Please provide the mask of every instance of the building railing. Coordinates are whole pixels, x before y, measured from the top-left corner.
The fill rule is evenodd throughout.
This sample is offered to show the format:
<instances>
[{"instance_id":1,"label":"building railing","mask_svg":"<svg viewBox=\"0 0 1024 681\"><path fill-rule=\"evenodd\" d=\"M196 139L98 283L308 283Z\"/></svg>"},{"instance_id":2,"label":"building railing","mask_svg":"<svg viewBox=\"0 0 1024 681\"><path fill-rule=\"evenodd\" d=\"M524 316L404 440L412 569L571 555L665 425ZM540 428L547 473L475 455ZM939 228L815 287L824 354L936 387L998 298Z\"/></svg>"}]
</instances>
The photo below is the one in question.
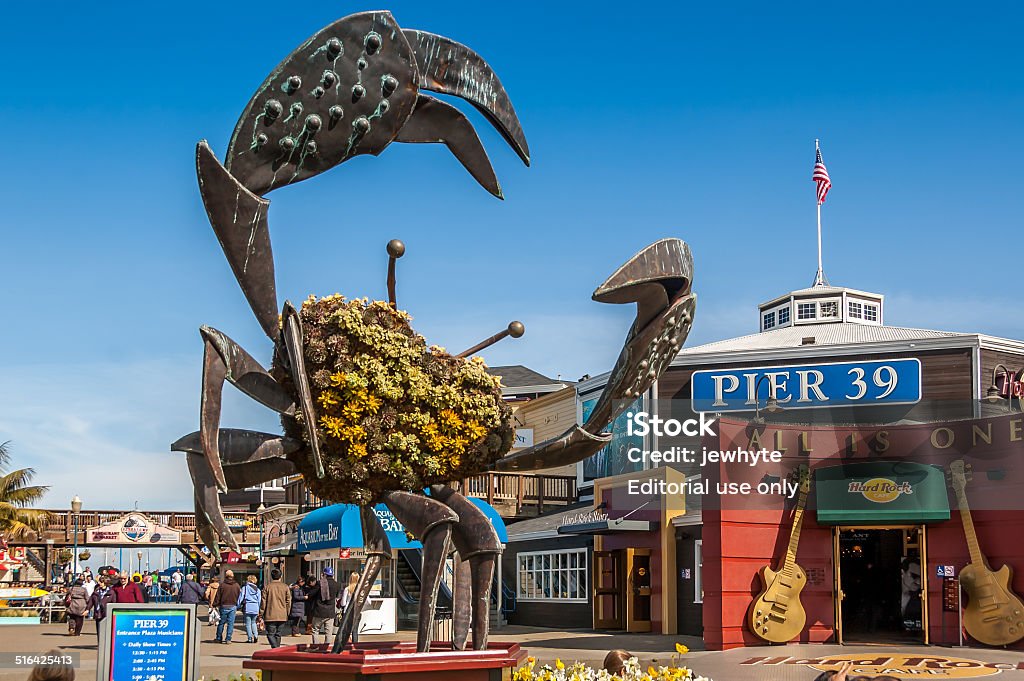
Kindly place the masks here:
<instances>
[{"instance_id":1,"label":"building railing","mask_svg":"<svg viewBox=\"0 0 1024 681\"><path fill-rule=\"evenodd\" d=\"M83 511L78 514L77 525L80 544L84 539L86 530L118 521L126 515L133 512L141 514L154 521L183 533L194 534L196 530L195 512L137 511L122 511ZM74 539L75 529L75 514L69 510L50 510L50 520L43 531L43 538L62 539L69 542ZM250 532L259 532L260 523L258 514L254 512L227 512L224 514L228 525L234 533L244 535Z\"/></svg>"},{"instance_id":2,"label":"building railing","mask_svg":"<svg viewBox=\"0 0 1024 681\"><path fill-rule=\"evenodd\" d=\"M485 500L507 517L526 515L539 515L548 509L575 504L579 500L575 476L565 476L490 472L464 479L460 484L462 493L469 497ZM300 478L291 482L286 489L285 503L297 505L300 513L331 504L310 492Z\"/></svg>"}]
</instances>

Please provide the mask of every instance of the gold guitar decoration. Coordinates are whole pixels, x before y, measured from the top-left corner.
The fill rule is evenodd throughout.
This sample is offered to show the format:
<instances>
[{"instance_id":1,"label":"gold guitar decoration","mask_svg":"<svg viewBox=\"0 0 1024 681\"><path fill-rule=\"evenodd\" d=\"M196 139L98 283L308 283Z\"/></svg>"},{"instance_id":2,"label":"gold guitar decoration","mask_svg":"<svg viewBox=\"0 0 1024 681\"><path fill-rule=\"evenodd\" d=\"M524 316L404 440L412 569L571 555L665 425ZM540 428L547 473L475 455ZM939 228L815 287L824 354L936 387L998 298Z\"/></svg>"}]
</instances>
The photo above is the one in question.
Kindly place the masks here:
<instances>
[{"instance_id":1,"label":"gold guitar decoration","mask_svg":"<svg viewBox=\"0 0 1024 681\"><path fill-rule=\"evenodd\" d=\"M981 643L996 646L1008 645L1024 638L1024 602L1011 590L1012 570L1009 565L1003 565L998 571L992 571L985 556L981 551L971 515L965 490L970 471L962 459L950 463L951 486L956 495L970 555L970 563L960 571L960 580L969 597L963 616L963 624L970 636Z\"/></svg>"},{"instance_id":2,"label":"gold guitar decoration","mask_svg":"<svg viewBox=\"0 0 1024 681\"><path fill-rule=\"evenodd\" d=\"M800 601L800 594L807 582L806 573L796 562L796 558L804 510L810 486L808 465L804 464L798 468L799 492L786 554L781 566L774 571L769 564L764 566L757 572L763 586L759 595L751 604L747 614L747 626L759 638L772 643L784 643L796 638L803 629L806 621L806 614Z\"/></svg>"}]
</instances>

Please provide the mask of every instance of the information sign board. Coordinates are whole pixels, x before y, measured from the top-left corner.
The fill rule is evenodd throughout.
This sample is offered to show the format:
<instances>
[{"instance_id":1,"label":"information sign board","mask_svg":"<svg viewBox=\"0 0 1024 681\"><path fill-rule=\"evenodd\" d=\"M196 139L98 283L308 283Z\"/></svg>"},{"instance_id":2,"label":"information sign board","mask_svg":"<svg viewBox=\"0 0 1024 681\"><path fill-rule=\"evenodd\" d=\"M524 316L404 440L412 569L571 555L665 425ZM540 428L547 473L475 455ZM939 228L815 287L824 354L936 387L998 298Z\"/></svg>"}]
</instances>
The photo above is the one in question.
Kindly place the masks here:
<instances>
[{"instance_id":1,"label":"information sign board","mask_svg":"<svg viewBox=\"0 0 1024 681\"><path fill-rule=\"evenodd\" d=\"M97 681L196 681L198 669L199 630L195 604L152 604L110 603L107 607L107 616L102 622L97 669Z\"/></svg>"}]
</instances>

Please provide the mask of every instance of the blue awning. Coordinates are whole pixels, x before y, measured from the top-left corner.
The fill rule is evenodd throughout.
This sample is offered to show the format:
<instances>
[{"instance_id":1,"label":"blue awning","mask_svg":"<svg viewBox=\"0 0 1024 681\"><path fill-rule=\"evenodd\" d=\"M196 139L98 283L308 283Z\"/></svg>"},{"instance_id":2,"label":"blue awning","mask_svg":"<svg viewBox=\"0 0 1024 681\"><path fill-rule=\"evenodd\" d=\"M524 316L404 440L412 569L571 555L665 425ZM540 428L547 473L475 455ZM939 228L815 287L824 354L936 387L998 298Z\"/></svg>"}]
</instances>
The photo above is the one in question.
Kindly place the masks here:
<instances>
[{"instance_id":1,"label":"blue awning","mask_svg":"<svg viewBox=\"0 0 1024 681\"><path fill-rule=\"evenodd\" d=\"M359 507L351 504L336 504L317 509L306 515L299 524L297 550L302 553L326 549L357 548L364 547L359 514ZM378 504L373 508L386 533L392 549L417 549L422 547L421 542L408 539L405 528L384 504ZM508 541L505 525L497 511L485 501L470 497L470 501L485 513L495 528L502 544Z\"/></svg>"}]
</instances>

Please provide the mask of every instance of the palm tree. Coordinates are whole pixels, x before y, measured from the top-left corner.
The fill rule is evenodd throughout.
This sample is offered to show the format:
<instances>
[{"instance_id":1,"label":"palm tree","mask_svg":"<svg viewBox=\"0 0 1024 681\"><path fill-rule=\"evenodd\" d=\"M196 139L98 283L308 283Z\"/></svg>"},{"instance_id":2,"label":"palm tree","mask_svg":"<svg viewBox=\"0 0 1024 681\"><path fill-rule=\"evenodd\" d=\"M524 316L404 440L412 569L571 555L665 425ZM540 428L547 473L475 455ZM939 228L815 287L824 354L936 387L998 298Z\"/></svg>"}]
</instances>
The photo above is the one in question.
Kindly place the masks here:
<instances>
[{"instance_id":1,"label":"palm tree","mask_svg":"<svg viewBox=\"0 0 1024 681\"><path fill-rule=\"evenodd\" d=\"M10 540L20 540L28 538L31 534L44 528L52 515L46 511L28 508L31 504L40 501L49 487L29 485L36 472L30 468L14 470L5 473L10 461L10 442L0 443L0 537Z\"/></svg>"}]
</instances>

